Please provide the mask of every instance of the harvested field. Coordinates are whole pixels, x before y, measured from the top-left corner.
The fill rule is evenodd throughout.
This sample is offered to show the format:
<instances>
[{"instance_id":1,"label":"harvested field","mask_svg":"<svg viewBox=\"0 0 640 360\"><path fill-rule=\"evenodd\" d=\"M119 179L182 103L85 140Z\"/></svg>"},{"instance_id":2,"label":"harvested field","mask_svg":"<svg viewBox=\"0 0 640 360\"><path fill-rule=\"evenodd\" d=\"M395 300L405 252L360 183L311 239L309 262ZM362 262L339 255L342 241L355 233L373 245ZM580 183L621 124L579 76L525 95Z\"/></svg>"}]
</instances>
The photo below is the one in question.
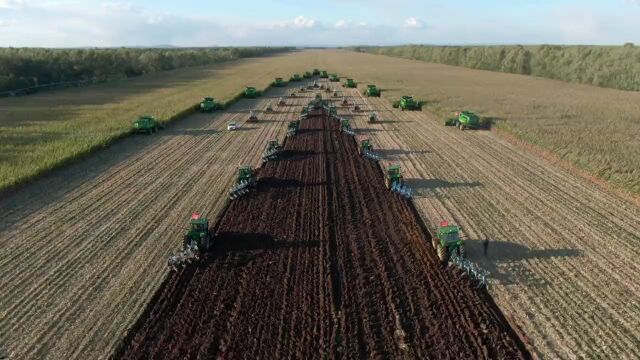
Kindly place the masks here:
<instances>
[{"instance_id":1,"label":"harvested field","mask_svg":"<svg viewBox=\"0 0 640 360\"><path fill-rule=\"evenodd\" d=\"M213 251L202 264L171 274L122 356L126 359L169 358L363 358L514 359L526 357L510 329L484 290L477 290L468 278L440 265L430 245L430 237L420 225L411 202L387 190L378 163L359 157L353 137L339 131L337 121L324 116L313 116L302 122L298 135L287 140L282 160L267 163L259 172L257 191L230 203L217 222Z\"/></svg>"}]
</instances>

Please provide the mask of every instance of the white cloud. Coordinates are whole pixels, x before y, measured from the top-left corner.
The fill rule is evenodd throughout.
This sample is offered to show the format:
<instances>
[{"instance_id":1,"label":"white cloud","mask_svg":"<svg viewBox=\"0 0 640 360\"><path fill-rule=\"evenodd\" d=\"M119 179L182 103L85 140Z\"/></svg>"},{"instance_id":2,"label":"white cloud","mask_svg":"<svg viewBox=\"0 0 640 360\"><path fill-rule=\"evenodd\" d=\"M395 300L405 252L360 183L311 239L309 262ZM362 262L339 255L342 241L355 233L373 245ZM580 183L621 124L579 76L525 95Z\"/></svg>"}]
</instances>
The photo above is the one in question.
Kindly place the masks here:
<instances>
[{"instance_id":1,"label":"white cloud","mask_svg":"<svg viewBox=\"0 0 640 360\"><path fill-rule=\"evenodd\" d=\"M23 6L25 2L24 0L0 0L0 9L15 9L19 8Z\"/></svg>"},{"instance_id":2,"label":"white cloud","mask_svg":"<svg viewBox=\"0 0 640 360\"><path fill-rule=\"evenodd\" d=\"M412 29L422 28L423 26L422 22L417 19L414 17L410 17L405 20L404 25L407 28L414 28Z\"/></svg>"},{"instance_id":3,"label":"white cloud","mask_svg":"<svg viewBox=\"0 0 640 360\"><path fill-rule=\"evenodd\" d=\"M316 20L312 19L308 19L303 16L299 16L295 18L293 22L294 28L312 28L316 26L317 25Z\"/></svg>"},{"instance_id":4,"label":"white cloud","mask_svg":"<svg viewBox=\"0 0 640 360\"><path fill-rule=\"evenodd\" d=\"M367 27L369 23L363 22L355 22L351 20L338 20L334 25L334 29L353 29Z\"/></svg>"}]
</instances>

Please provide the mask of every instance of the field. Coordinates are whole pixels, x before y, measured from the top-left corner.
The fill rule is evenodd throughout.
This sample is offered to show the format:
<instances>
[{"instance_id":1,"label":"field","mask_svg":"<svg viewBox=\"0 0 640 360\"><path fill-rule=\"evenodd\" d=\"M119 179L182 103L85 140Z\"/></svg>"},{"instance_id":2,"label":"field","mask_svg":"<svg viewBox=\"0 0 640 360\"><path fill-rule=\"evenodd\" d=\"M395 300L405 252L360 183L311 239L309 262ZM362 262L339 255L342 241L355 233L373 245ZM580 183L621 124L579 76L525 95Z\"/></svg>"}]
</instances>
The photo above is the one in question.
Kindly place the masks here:
<instances>
[{"instance_id":1,"label":"field","mask_svg":"<svg viewBox=\"0 0 640 360\"><path fill-rule=\"evenodd\" d=\"M382 173L377 163L359 156L353 137L339 131L339 122L318 112L301 123L299 133L285 142L283 159L268 163L260 169L256 192L231 202L217 222L214 249L203 264L172 273L125 352L118 355L125 359L172 358L302 358L323 357L356 359L385 358L517 359L526 357L518 347L508 326L484 291L456 272L441 266L431 247L430 235L421 229L411 202L385 188Z\"/></svg>"},{"instance_id":2,"label":"field","mask_svg":"<svg viewBox=\"0 0 640 360\"><path fill-rule=\"evenodd\" d=\"M245 120L248 108L264 108L273 98L240 101L224 113L190 115L153 137L139 136L119 140L115 144L0 198L0 272L5 280L0 286L0 341L15 358L108 358L166 277L166 256L179 246L181 234L192 211L213 218L222 208L237 164L257 164L267 139L283 139L286 121L296 118L300 108L264 116L266 120L233 134L222 131L229 120ZM441 119L428 112L399 112L385 99L359 99L379 112L382 124L366 124L366 112L352 115L359 132L371 136L382 158L399 162L416 196L413 202L429 228L444 218L461 224L470 249L469 256L492 272L489 290L504 313L527 337L533 353L548 358L638 358L640 317L637 244L640 239L640 212L634 203L512 143L493 131L462 132L442 126ZM594 128L574 128L575 137L588 141L606 158L618 154L611 167L635 163L633 142L622 156L616 148L637 130L620 119L638 106L633 94L505 74L495 74L364 54L310 51L284 56L247 60L212 71L203 80L185 79L169 89L148 92L149 87L120 84L136 94L119 98L94 96L96 103L89 111L102 119L117 120L123 129L138 112L137 99L144 98L149 110L159 101L159 109L180 99L189 104L205 92L235 94L242 75L262 87L277 74L287 75L299 67L323 67L353 76L359 81L372 80L388 90L384 96L397 96L401 87L429 100L428 91L441 101L428 106L437 112L457 105L486 106L481 114L499 116L498 111L509 112L508 126L534 126L536 115L542 124L556 121L558 129L545 135L548 140L565 131L566 120L554 117L558 109L572 109L594 123L596 117L583 114L589 109L609 114L606 133L619 142L594 139ZM81 94L72 90L18 99L0 99L3 132L8 130L5 104L12 104L12 118L44 122L59 107L67 107L70 114L82 114L82 105L73 103ZM575 156L585 144L570 142L559 148ZM42 106L30 119L27 103L5 102L28 100ZM480 241L490 237L489 258L482 257ZM25 131L33 140L32 149L41 149L36 131ZM75 129L87 129L90 116L85 116ZM190 83L203 89L188 97ZM106 108L121 109L117 116L108 117ZM267 97L278 97L284 90L272 89ZM558 92L571 94L564 106ZM26 154L13 154L17 160L30 161ZM519 117L520 110L531 107L526 117ZM407 68L407 74L395 72L397 66ZM637 170L624 179L637 179ZM85 102L93 96L86 88ZM594 154L590 147L583 154Z\"/></svg>"}]
</instances>

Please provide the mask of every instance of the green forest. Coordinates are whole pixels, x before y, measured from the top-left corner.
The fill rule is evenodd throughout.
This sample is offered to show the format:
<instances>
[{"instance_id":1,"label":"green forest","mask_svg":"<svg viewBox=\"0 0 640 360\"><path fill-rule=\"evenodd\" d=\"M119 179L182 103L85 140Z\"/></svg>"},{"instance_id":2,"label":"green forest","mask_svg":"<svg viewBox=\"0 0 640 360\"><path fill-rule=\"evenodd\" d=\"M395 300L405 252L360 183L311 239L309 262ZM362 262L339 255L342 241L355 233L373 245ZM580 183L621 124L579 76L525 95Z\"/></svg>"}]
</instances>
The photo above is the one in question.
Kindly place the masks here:
<instances>
[{"instance_id":1,"label":"green forest","mask_svg":"<svg viewBox=\"0 0 640 360\"><path fill-rule=\"evenodd\" d=\"M435 46L415 45L384 47L357 47L352 50L376 54L386 55L443 64L486 70L537 76L571 82L625 90L640 91L640 47L629 43L622 46L561 46L551 45L529 46Z\"/></svg>"},{"instance_id":2,"label":"green forest","mask_svg":"<svg viewBox=\"0 0 640 360\"><path fill-rule=\"evenodd\" d=\"M243 48L223 48L163 49L139 48L85 49L10 48L0 48L0 92L62 82L76 81L99 82L142 75L162 71L214 63L284 51L290 48L261 47Z\"/></svg>"}]
</instances>

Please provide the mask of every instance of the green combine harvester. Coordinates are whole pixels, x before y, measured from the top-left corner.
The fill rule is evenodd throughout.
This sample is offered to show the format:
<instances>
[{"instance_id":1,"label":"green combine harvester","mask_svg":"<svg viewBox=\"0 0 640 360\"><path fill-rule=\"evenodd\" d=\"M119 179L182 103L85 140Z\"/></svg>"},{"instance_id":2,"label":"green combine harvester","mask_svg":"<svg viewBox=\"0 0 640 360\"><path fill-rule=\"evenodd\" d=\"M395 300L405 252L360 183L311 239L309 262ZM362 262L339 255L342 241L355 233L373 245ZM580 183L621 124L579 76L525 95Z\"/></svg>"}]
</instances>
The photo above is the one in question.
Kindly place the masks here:
<instances>
[{"instance_id":1,"label":"green combine harvester","mask_svg":"<svg viewBox=\"0 0 640 360\"><path fill-rule=\"evenodd\" d=\"M364 92L364 95L368 97L380 97L381 95L381 90L374 85L367 85L367 87Z\"/></svg>"},{"instance_id":2,"label":"green combine harvester","mask_svg":"<svg viewBox=\"0 0 640 360\"><path fill-rule=\"evenodd\" d=\"M245 91L244 92L244 97L249 99L256 98L262 95L262 92L258 91L255 87L246 87Z\"/></svg>"},{"instance_id":3,"label":"green combine harvester","mask_svg":"<svg viewBox=\"0 0 640 360\"><path fill-rule=\"evenodd\" d=\"M218 109L222 109L222 106L216 102L214 98L210 97L205 97L202 101L199 106L199 108L202 113L206 113L213 112Z\"/></svg>"},{"instance_id":4,"label":"green combine harvester","mask_svg":"<svg viewBox=\"0 0 640 360\"><path fill-rule=\"evenodd\" d=\"M438 228L435 235L432 239L432 244L440 261L444 264L448 263L452 253L464 259L464 247L462 239L460 237L460 228L456 225L450 225L447 221L443 221Z\"/></svg>"},{"instance_id":5,"label":"green combine harvester","mask_svg":"<svg viewBox=\"0 0 640 360\"><path fill-rule=\"evenodd\" d=\"M332 82L339 82L340 80L340 76L339 78L337 74L331 74L330 79L328 79Z\"/></svg>"},{"instance_id":6,"label":"green combine harvester","mask_svg":"<svg viewBox=\"0 0 640 360\"><path fill-rule=\"evenodd\" d=\"M230 189L229 194L229 198L232 200L237 198L248 193L252 188L256 186L255 171L251 166L245 165L238 168L238 176L235 185Z\"/></svg>"},{"instance_id":7,"label":"green combine harvester","mask_svg":"<svg viewBox=\"0 0 640 360\"><path fill-rule=\"evenodd\" d=\"M133 123L134 132L138 133L142 133L151 134L158 131L159 129L163 127L156 119L148 115L141 116Z\"/></svg>"},{"instance_id":8,"label":"green combine harvester","mask_svg":"<svg viewBox=\"0 0 640 360\"><path fill-rule=\"evenodd\" d=\"M307 71L303 74L303 78L307 79L312 78L312 73L308 71Z\"/></svg>"},{"instance_id":9,"label":"green combine harvester","mask_svg":"<svg viewBox=\"0 0 640 360\"><path fill-rule=\"evenodd\" d=\"M400 100L395 102L393 105L394 108L399 108L403 111L406 110L414 110L421 111L422 109L422 102L416 100L411 96L402 96Z\"/></svg>"},{"instance_id":10,"label":"green combine harvester","mask_svg":"<svg viewBox=\"0 0 640 360\"><path fill-rule=\"evenodd\" d=\"M302 81L302 77L298 74L293 74L289 80L290 81L295 81L297 82Z\"/></svg>"},{"instance_id":11,"label":"green combine harvester","mask_svg":"<svg viewBox=\"0 0 640 360\"><path fill-rule=\"evenodd\" d=\"M385 185L388 190L395 186L402 186L404 183L403 176L401 172L401 168L400 165L390 165L385 168L384 176L385 180Z\"/></svg>"},{"instance_id":12,"label":"green combine harvester","mask_svg":"<svg viewBox=\"0 0 640 360\"><path fill-rule=\"evenodd\" d=\"M349 88L357 88L357 84L353 79L349 78L345 81L344 87Z\"/></svg>"},{"instance_id":13,"label":"green combine harvester","mask_svg":"<svg viewBox=\"0 0 640 360\"><path fill-rule=\"evenodd\" d=\"M173 270L177 271L179 267L183 267L184 265L200 258L205 252L209 251L212 245L212 236L209 227L209 222L207 218L202 217L198 214L194 213L191 217L190 226L183 238L183 249L179 252L170 256L168 260L168 266Z\"/></svg>"},{"instance_id":14,"label":"green combine harvester","mask_svg":"<svg viewBox=\"0 0 640 360\"><path fill-rule=\"evenodd\" d=\"M320 74L320 70L316 68L314 68L312 72L312 75L315 76L319 76Z\"/></svg>"},{"instance_id":15,"label":"green combine harvester","mask_svg":"<svg viewBox=\"0 0 640 360\"><path fill-rule=\"evenodd\" d=\"M322 78L329 78L328 72L324 70L322 70L320 76Z\"/></svg>"},{"instance_id":16,"label":"green combine harvester","mask_svg":"<svg viewBox=\"0 0 640 360\"><path fill-rule=\"evenodd\" d=\"M445 126L457 126L460 130L471 129L476 129L480 128L480 117L472 112L467 111L464 111L456 113L457 118L453 118L445 120Z\"/></svg>"},{"instance_id":17,"label":"green combine harvester","mask_svg":"<svg viewBox=\"0 0 640 360\"><path fill-rule=\"evenodd\" d=\"M283 78L281 77L276 77L274 81L273 83L272 81L272 86L277 87L282 87L286 86L286 83L285 83Z\"/></svg>"}]
</instances>

